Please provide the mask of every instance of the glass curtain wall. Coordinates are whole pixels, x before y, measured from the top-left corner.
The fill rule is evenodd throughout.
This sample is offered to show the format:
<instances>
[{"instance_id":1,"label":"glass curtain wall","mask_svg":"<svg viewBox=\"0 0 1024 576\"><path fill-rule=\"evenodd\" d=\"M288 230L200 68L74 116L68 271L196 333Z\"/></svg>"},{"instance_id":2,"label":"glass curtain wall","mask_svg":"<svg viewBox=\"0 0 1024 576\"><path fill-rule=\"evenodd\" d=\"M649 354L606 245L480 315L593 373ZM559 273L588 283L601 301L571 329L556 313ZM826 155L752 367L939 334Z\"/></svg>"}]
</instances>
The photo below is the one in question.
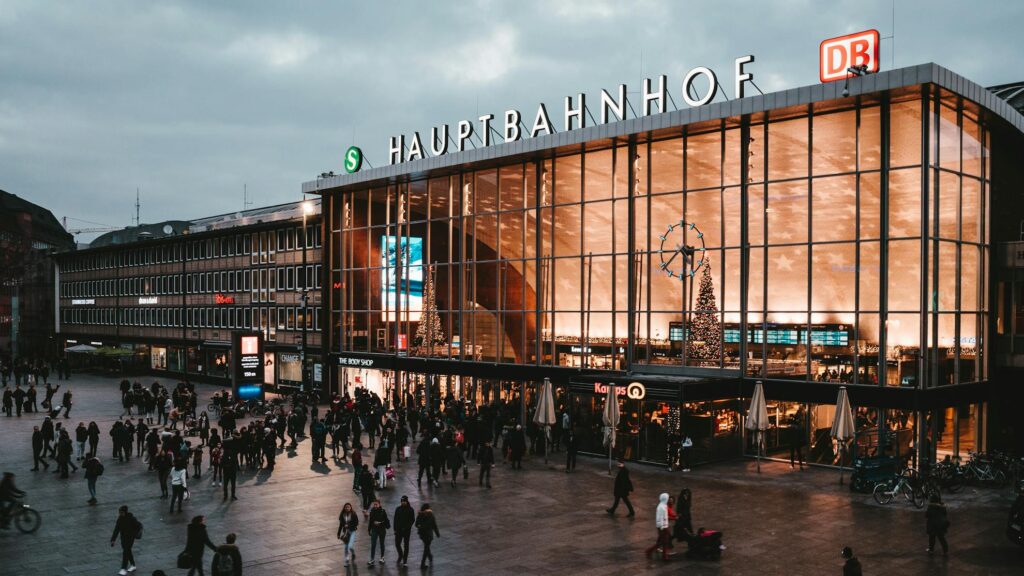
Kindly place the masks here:
<instances>
[{"instance_id":1,"label":"glass curtain wall","mask_svg":"<svg viewBox=\"0 0 1024 576\"><path fill-rule=\"evenodd\" d=\"M736 369L761 378L899 386L944 385L984 379L983 333L988 306L983 278L987 267L988 137L976 105L926 86L878 97L867 96L682 127L638 142L591 142L580 152L346 193L337 202L336 316L341 350L498 362L624 370L630 354L634 365ZM745 303L743 297L743 250L748 256ZM744 309L748 332L741 334Z\"/></svg>"}]
</instances>

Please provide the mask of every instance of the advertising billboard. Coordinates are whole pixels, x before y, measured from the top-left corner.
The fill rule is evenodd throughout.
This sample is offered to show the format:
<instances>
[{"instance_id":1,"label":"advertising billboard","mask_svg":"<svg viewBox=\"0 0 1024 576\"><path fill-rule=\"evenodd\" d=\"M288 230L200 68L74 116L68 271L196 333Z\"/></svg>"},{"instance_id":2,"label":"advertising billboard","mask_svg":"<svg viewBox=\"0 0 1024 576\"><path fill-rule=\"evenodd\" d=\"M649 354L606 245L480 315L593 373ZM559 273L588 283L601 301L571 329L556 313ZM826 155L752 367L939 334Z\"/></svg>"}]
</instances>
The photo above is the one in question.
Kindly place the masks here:
<instances>
[{"instance_id":1,"label":"advertising billboard","mask_svg":"<svg viewBox=\"0 0 1024 576\"><path fill-rule=\"evenodd\" d=\"M232 334L233 386L233 394L242 400L255 399L263 400L263 389L265 374L262 333L258 332L236 332Z\"/></svg>"},{"instance_id":2,"label":"advertising billboard","mask_svg":"<svg viewBox=\"0 0 1024 576\"><path fill-rule=\"evenodd\" d=\"M381 252L382 256L381 287L382 318L386 320L396 320L396 309L402 309L404 321L406 311L410 321L418 321L421 315L423 303L424 268L423 263L423 239L418 237L400 237L381 235ZM398 282L400 265L401 284ZM398 254L399 250L401 254L400 260Z\"/></svg>"}]
</instances>

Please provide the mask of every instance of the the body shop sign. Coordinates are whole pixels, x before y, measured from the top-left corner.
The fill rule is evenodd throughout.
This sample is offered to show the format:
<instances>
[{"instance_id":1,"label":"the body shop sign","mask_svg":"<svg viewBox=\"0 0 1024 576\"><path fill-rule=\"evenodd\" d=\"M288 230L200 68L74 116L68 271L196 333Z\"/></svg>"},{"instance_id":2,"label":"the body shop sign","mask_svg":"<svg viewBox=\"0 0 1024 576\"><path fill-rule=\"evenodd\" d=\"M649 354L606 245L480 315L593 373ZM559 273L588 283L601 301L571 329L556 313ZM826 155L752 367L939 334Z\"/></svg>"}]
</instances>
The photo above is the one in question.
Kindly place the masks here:
<instances>
[{"instance_id":1,"label":"the body shop sign","mask_svg":"<svg viewBox=\"0 0 1024 576\"><path fill-rule=\"evenodd\" d=\"M234 332L232 342L233 360L234 392L237 397L244 399L257 398L262 400L264 377L263 348L262 334L258 332Z\"/></svg>"}]
</instances>

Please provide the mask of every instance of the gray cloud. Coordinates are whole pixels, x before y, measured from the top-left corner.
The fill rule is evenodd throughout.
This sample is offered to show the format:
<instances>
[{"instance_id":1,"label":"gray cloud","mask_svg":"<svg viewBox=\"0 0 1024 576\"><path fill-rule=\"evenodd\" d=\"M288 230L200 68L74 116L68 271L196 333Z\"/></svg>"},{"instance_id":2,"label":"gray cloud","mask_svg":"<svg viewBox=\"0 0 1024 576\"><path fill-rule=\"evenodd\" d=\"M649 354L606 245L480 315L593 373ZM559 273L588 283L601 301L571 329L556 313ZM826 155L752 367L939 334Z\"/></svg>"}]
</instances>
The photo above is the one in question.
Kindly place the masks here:
<instances>
[{"instance_id":1,"label":"gray cloud","mask_svg":"<svg viewBox=\"0 0 1024 576\"><path fill-rule=\"evenodd\" d=\"M339 170L344 149L355 141L375 165L384 163L388 136L415 131L516 107L531 120L540 101L555 109L564 95L596 92L623 82L638 91L642 77L668 73L674 92L686 69L705 64L718 72L730 96L732 58L753 52L759 59L752 69L762 90L774 90L817 82L817 45L823 38L872 27L889 36L891 1L678 2L590 0L424 3L408 0L387 3L315 2L297 4L177 2L145 3L111 0L86 3L45 3L29 0L0 0L0 187L51 208L55 214L121 226L130 223L135 187L142 188L143 221L196 217L241 209L243 184L259 206L298 199L300 183L327 169ZM934 60L986 85L1022 79L1024 38L1016 30L1024 4L1013 2L898 1L896 15L896 67ZM883 67L891 67L892 40L883 41Z\"/></svg>"}]
</instances>

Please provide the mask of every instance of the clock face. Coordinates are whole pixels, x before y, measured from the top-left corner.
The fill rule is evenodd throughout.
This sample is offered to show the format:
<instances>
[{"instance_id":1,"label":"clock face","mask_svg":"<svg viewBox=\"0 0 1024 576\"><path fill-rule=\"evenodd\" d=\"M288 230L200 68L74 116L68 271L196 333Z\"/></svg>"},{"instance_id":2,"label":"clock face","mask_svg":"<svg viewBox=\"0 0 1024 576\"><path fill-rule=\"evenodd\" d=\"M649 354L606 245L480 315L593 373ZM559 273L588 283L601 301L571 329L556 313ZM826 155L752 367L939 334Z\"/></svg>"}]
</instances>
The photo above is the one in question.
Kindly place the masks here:
<instances>
[{"instance_id":1,"label":"clock face","mask_svg":"<svg viewBox=\"0 0 1024 576\"><path fill-rule=\"evenodd\" d=\"M677 278L684 281L695 276L702 266L707 265L708 261L703 235L694 223L689 223L680 219L677 223L670 224L665 232L658 237L661 243L659 252L660 264L659 268L671 278Z\"/></svg>"}]
</instances>

